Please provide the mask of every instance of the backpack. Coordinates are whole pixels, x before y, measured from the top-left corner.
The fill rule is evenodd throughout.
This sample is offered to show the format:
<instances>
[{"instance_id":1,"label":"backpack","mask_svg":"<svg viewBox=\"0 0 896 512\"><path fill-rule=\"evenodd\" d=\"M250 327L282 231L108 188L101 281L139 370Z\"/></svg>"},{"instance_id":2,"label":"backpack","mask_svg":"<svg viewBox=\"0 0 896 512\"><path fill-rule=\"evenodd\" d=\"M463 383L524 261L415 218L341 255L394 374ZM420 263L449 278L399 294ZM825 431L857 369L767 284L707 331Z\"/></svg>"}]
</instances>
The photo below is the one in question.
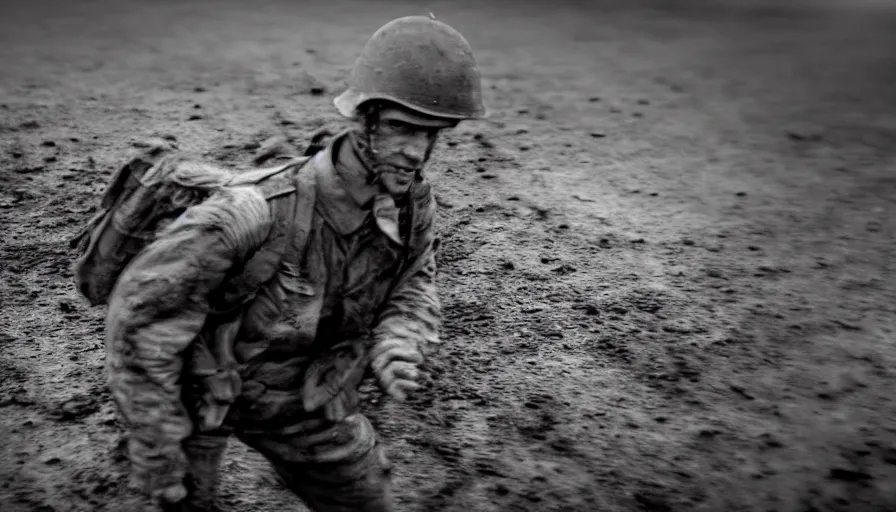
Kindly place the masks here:
<instances>
[{"instance_id":1,"label":"backpack","mask_svg":"<svg viewBox=\"0 0 896 512\"><path fill-rule=\"evenodd\" d=\"M275 276L285 252L289 246L303 252L312 222L315 194L314 165L305 165L322 145L313 141L303 157L287 155L287 162L271 167L253 169L241 172L220 168L190 159L165 143L156 144L129 161L112 176L102 197L99 210L69 243L76 251L76 259L72 268L77 289L94 306L106 304L118 278L130 262L187 208L199 204L216 191L225 187L253 185L258 187L270 205L274 221L270 235L257 251L234 269L213 305L210 317L216 318L217 329L211 339L198 338L193 342L194 354L188 371L202 379L208 390L200 405L200 430L211 430L220 425L241 388L237 362L233 356L233 346L246 306L265 283Z\"/></svg>"},{"instance_id":2,"label":"backpack","mask_svg":"<svg viewBox=\"0 0 896 512\"><path fill-rule=\"evenodd\" d=\"M303 254L312 221L315 195L314 165L305 165L324 145L320 140L331 133L324 131L315 135L303 156L290 156L286 162L276 166L237 172L190 159L173 151L171 146L163 143L153 146L129 161L112 176L102 197L99 210L70 242L77 255L73 268L75 282L80 293L94 306L106 304L119 276L131 260L156 238L166 226L191 206L198 204L223 187L253 185L259 188L271 206L274 223L271 233L263 245L230 275L212 306L217 327L211 339L195 339L189 372L201 378L207 390L198 405L199 427L200 431L210 431L221 425L231 405L240 394L242 385L233 352L234 342L240 328L244 311L262 285L275 276L287 248L297 254ZM334 377L319 364L312 369L305 393L309 394L319 387L314 400L305 404L310 409L317 409L338 392L347 376L353 375L365 361L355 358ZM412 229L413 221L407 218L405 235L411 248L422 244ZM397 279L390 288L398 285Z\"/></svg>"},{"instance_id":3,"label":"backpack","mask_svg":"<svg viewBox=\"0 0 896 512\"><path fill-rule=\"evenodd\" d=\"M310 215L295 216L297 182L287 176L290 171L310 160L310 151L300 157L289 157L288 161L272 167L254 169L242 172L221 168L191 159L174 151L173 147L164 143L157 143L129 161L112 176L100 201L100 209L68 243L76 252L76 259L72 268L77 289L93 306L105 305L119 276L133 258L155 239L159 233L189 207L198 204L222 187L254 185L258 187L271 205L275 230L292 230L291 221L297 219L309 222ZM270 276L253 276L253 281L273 276L274 268L270 268ZM271 238L284 238L282 233L274 233ZM275 250L283 252L282 243Z\"/></svg>"}]
</instances>

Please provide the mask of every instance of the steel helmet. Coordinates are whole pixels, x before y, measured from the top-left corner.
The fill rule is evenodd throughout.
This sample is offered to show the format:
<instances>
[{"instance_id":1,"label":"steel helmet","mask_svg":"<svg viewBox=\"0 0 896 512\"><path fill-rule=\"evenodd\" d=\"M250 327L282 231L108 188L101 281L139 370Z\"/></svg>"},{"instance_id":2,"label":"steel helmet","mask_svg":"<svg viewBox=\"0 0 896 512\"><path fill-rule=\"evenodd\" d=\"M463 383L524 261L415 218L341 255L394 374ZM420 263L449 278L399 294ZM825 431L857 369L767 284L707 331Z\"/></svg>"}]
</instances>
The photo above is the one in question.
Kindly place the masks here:
<instances>
[{"instance_id":1,"label":"steel helmet","mask_svg":"<svg viewBox=\"0 0 896 512\"><path fill-rule=\"evenodd\" d=\"M365 102L378 99L391 101L426 115L454 120L477 119L486 117L486 110L482 102L480 71L470 45L460 33L445 23L423 16L409 16L392 20L376 31L363 48L350 74L347 90L333 100L342 116L353 118L358 107Z\"/></svg>"}]
</instances>

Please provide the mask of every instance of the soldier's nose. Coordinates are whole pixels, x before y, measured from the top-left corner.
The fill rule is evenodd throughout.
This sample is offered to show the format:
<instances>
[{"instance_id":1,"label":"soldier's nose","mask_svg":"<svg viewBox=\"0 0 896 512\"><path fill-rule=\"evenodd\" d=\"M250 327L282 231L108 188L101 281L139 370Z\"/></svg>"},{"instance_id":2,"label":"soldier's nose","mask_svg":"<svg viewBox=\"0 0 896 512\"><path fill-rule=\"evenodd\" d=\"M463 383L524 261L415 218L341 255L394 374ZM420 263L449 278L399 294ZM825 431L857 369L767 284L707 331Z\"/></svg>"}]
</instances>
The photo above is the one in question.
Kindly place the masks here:
<instances>
[{"instance_id":1,"label":"soldier's nose","mask_svg":"<svg viewBox=\"0 0 896 512\"><path fill-rule=\"evenodd\" d=\"M425 153L425 147L421 148L419 145L413 144L409 144L404 148L403 154L407 160L408 160L412 167L418 166L423 160Z\"/></svg>"}]
</instances>

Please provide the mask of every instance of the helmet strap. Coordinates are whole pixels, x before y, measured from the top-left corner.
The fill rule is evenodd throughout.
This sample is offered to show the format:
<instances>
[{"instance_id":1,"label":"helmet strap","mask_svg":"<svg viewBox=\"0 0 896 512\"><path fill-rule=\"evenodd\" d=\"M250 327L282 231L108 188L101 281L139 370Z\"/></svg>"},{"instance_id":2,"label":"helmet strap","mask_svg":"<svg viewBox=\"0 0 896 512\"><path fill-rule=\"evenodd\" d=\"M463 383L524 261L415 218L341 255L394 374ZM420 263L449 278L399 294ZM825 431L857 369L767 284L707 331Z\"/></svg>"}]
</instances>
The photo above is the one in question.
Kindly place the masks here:
<instances>
[{"instance_id":1,"label":"helmet strap","mask_svg":"<svg viewBox=\"0 0 896 512\"><path fill-rule=\"evenodd\" d=\"M371 161L375 158L376 150L372 148L372 139L366 125L363 130L358 132L352 132L349 138L354 151L367 172L366 177L366 182L371 185L379 182L379 176L371 167Z\"/></svg>"},{"instance_id":2,"label":"helmet strap","mask_svg":"<svg viewBox=\"0 0 896 512\"><path fill-rule=\"evenodd\" d=\"M352 143L355 150L368 171L367 184L376 184L381 177L370 167L370 162L375 161L378 151L375 147L374 136L378 126L379 114L382 104L376 101L372 101L362 105L357 112L358 120L362 125L359 133L352 137ZM437 142L433 141L427 149L424 162L428 162ZM423 168L415 171L415 181L423 181Z\"/></svg>"}]
</instances>

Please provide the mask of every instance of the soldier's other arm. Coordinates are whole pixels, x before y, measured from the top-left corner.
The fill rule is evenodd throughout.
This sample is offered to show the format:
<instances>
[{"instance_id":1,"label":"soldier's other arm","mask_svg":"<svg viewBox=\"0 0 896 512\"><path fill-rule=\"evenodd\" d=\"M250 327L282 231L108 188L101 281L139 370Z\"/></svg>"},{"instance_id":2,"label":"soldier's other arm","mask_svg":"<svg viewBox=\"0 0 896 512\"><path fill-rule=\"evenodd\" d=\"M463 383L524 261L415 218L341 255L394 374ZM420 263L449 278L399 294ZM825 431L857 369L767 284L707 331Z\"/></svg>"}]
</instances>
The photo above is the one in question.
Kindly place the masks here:
<instances>
[{"instance_id":1,"label":"soldier's other arm","mask_svg":"<svg viewBox=\"0 0 896 512\"><path fill-rule=\"evenodd\" d=\"M373 348L371 352L371 367L384 390L394 398L402 401L409 392L419 388L417 367L423 360L439 343L439 333L441 326L441 307L437 292L437 269L435 259L439 243L436 237L434 224L431 217L422 228L422 239L427 241L424 250L412 260L393 291L373 331Z\"/></svg>"},{"instance_id":2,"label":"soldier's other arm","mask_svg":"<svg viewBox=\"0 0 896 512\"><path fill-rule=\"evenodd\" d=\"M187 467L180 443L192 432L192 423L181 400L181 382L185 351L202 329L209 312L208 293L217 288L235 263L246 257L251 249L259 246L270 230L270 209L261 194L253 188L221 190L201 204L191 207L166 229L133 260L119 278L110 298L107 319L107 348L110 391L129 431L129 456L133 466L134 484L152 496L168 502L176 502L184 497L183 478Z\"/></svg>"}]
</instances>

